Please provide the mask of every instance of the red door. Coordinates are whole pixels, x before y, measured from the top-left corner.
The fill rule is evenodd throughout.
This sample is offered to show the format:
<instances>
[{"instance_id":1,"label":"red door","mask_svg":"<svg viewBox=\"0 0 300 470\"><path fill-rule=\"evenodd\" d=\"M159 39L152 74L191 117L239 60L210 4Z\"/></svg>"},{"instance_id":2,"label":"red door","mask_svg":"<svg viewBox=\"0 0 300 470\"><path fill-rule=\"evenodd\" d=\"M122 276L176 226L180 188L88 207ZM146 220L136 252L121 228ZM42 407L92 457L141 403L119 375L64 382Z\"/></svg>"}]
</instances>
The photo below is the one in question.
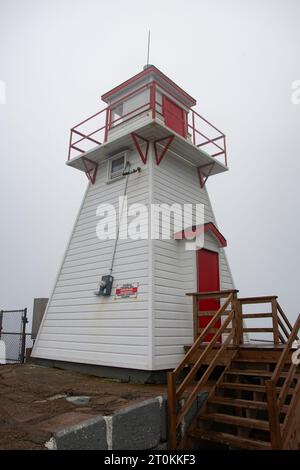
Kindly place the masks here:
<instances>
[{"instance_id":1,"label":"red door","mask_svg":"<svg viewBox=\"0 0 300 470\"><path fill-rule=\"evenodd\" d=\"M198 288L198 292L220 291L219 268L219 258L218 253L204 249L202 249L197 251ZM198 307L200 312L205 312L209 311L216 312L220 306L220 301L216 299L205 299L199 301ZM211 316L199 316L199 327L203 328L210 322L213 312ZM208 342L212 339L214 333L209 333L204 340ZM219 328L221 325L221 321L215 322L214 328Z\"/></svg>"},{"instance_id":2,"label":"red door","mask_svg":"<svg viewBox=\"0 0 300 470\"><path fill-rule=\"evenodd\" d=\"M163 113L165 120L166 126L173 130L184 137L186 137L186 112L180 107L165 96L163 96Z\"/></svg>"}]
</instances>

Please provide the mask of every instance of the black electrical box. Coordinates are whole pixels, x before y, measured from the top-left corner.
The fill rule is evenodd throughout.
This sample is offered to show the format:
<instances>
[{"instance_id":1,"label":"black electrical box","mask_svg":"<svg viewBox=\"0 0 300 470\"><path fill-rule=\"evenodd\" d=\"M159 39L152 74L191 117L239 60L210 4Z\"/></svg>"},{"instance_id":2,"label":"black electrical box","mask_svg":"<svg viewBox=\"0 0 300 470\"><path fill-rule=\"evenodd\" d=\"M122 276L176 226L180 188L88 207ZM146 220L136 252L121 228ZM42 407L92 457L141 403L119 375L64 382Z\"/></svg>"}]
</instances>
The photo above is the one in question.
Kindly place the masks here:
<instances>
[{"instance_id":1,"label":"black electrical box","mask_svg":"<svg viewBox=\"0 0 300 470\"><path fill-rule=\"evenodd\" d=\"M102 276L98 292L96 292L96 295L101 296L110 296L111 294L112 286L114 277L110 275L105 275L103 276Z\"/></svg>"}]
</instances>

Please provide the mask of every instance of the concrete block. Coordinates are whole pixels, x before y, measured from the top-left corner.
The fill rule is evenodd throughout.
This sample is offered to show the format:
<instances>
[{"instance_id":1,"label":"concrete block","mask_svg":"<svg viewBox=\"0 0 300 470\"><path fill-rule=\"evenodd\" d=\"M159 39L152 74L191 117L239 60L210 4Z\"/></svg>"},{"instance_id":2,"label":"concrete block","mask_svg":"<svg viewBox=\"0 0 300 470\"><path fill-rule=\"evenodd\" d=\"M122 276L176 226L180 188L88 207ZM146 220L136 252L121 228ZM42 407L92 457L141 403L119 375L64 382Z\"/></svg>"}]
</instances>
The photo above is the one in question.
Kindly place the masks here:
<instances>
[{"instance_id":1,"label":"concrete block","mask_svg":"<svg viewBox=\"0 0 300 470\"><path fill-rule=\"evenodd\" d=\"M112 416L112 450L141 450L150 449L156 447L160 441L161 429L161 421L160 404L158 399L150 399L118 411Z\"/></svg>"},{"instance_id":2,"label":"concrete block","mask_svg":"<svg viewBox=\"0 0 300 470\"><path fill-rule=\"evenodd\" d=\"M200 410L206 401L206 400L208 396L208 392L202 392L198 394L197 401L197 406L198 410Z\"/></svg>"},{"instance_id":3,"label":"concrete block","mask_svg":"<svg viewBox=\"0 0 300 470\"><path fill-rule=\"evenodd\" d=\"M167 441L168 435L168 405L167 398L165 397L159 397L161 398L160 415L161 420L160 431L160 441L163 442Z\"/></svg>"},{"instance_id":4,"label":"concrete block","mask_svg":"<svg viewBox=\"0 0 300 470\"><path fill-rule=\"evenodd\" d=\"M49 299L47 298L35 298L34 301L32 319L31 339L36 339L41 322Z\"/></svg>"},{"instance_id":5,"label":"concrete block","mask_svg":"<svg viewBox=\"0 0 300 470\"><path fill-rule=\"evenodd\" d=\"M185 429L190 425L197 413L203 405L207 398L208 392L202 392L198 394L197 399L193 404L185 417L184 422L184 427ZM161 401L161 407L160 411L161 417L161 436L160 438L161 442L166 442L168 438L168 405L166 397L158 397Z\"/></svg>"},{"instance_id":6,"label":"concrete block","mask_svg":"<svg viewBox=\"0 0 300 470\"><path fill-rule=\"evenodd\" d=\"M102 416L97 416L88 420L59 431L54 434L54 438L57 450L107 450L106 423Z\"/></svg>"},{"instance_id":7,"label":"concrete block","mask_svg":"<svg viewBox=\"0 0 300 470\"><path fill-rule=\"evenodd\" d=\"M198 400L195 400L186 414L184 418L184 429L187 429L190 425L197 414L198 408Z\"/></svg>"}]
</instances>

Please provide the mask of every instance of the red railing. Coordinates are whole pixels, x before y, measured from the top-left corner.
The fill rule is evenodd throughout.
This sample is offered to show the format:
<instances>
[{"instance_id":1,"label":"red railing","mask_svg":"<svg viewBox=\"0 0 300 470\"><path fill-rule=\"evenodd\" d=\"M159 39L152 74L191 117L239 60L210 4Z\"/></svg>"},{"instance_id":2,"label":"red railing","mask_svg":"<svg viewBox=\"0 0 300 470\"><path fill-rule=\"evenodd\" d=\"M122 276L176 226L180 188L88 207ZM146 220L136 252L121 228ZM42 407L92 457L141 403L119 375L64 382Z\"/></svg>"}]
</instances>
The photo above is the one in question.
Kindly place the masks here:
<instances>
[{"instance_id":1,"label":"red railing","mask_svg":"<svg viewBox=\"0 0 300 470\"><path fill-rule=\"evenodd\" d=\"M74 157L74 152L83 154L94 147L106 142L109 140L109 132L121 125L146 113L151 114L151 118L158 118L165 122L165 113L163 103L163 96L174 98L177 104L181 105L186 110L186 106L168 90L154 81L150 83L142 86L118 100L109 106L105 108L71 128L70 137L68 160ZM179 118L168 110L168 115L172 115L173 120L177 120L186 130L186 134L185 138L212 157L222 157L225 164L227 167L226 142L225 135L206 119L194 110L190 109L184 113L184 118ZM130 101L139 95L138 104L131 109L133 102Z\"/></svg>"}]
</instances>

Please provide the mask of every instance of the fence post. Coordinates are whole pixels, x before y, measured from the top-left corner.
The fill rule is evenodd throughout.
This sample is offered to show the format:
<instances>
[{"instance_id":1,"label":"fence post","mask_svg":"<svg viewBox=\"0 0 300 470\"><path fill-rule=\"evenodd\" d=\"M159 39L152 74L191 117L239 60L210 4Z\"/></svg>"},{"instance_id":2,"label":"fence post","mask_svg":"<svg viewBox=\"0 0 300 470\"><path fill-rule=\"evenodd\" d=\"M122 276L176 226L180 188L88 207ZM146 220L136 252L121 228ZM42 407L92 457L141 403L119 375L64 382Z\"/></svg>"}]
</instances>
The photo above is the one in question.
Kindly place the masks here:
<instances>
[{"instance_id":1,"label":"fence post","mask_svg":"<svg viewBox=\"0 0 300 470\"><path fill-rule=\"evenodd\" d=\"M3 310L1 310L0 313L0 340L1 338L2 327L3 321Z\"/></svg>"},{"instance_id":2,"label":"fence post","mask_svg":"<svg viewBox=\"0 0 300 470\"><path fill-rule=\"evenodd\" d=\"M26 324L28 323L27 314L27 309L26 307L23 311L22 320L22 333L21 346L20 359L20 363L24 363L25 362L26 344Z\"/></svg>"}]
</instances>

